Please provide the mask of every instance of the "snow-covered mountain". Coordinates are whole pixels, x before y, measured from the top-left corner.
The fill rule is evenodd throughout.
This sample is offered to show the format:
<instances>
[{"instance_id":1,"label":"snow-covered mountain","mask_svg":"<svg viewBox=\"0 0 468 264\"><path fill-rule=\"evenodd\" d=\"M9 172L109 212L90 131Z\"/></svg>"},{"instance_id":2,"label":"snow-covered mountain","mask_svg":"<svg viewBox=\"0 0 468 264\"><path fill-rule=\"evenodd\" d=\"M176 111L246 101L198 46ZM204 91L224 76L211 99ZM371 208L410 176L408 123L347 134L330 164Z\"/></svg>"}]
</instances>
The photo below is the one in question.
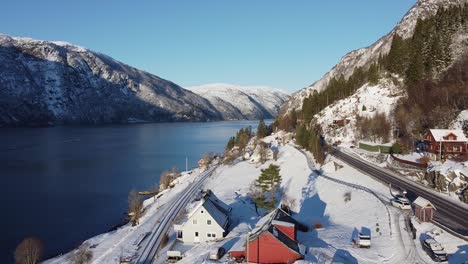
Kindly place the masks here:
<instances>
[{"instance_id":1,"label":"snow-covered mountain","mask_svg":"<svg viewBox=\"0 0 468 264\"><path fill-rule=\"evenodd\" d=\"M222 117L207 100L171 82L129 66L100 53L96 52L64 42L51 42L0 35L0 126L35 125L70 123L101 123L151 121L180 121L203 120L218 120Z\"/></svg>"},{"instance_id":2,"label":"snow-covered mountain","mask_svg":"<svg viewBox=\"0 0 468 264\"><path fill-rule=\"evenodd\" d=\"M406 14L393 30L368 47L355 50L345 55L337 65L336 65L319 80L315 82L311 85L298 91L291 95L291 97L286 103L281 106L281 114L286 113L292 110L301 108L303 99L309 96L314 90L319 92L325 88L330 80L343 74L345 78L348 78L356 67L365 67L377 61L381 54L387 54L390 49L393 36L395 33L399 35L404 39L408 38L412 36L418 19L423 19L436 14L437 10L441 7L446 7L454 5L460 5L468 2L468 0L418 0L415 4Z\"/></svg>"},{"instance_id":3,"label":"snow-covered mountain","mask_svg":"<svg viewBox=\"0 0 468 264\"><path fill-rule=\"evenodd\" d=\"M224 119L228 120L247 119L257 119L262 118L266 119L276 117L279 111L280 105L288 99L289 95L284 91L266 86L244 86L220 83L214 83L200 86L186 87L188 89L210 101L213 106L220 112Z\"/></svg>"}]
</instances>

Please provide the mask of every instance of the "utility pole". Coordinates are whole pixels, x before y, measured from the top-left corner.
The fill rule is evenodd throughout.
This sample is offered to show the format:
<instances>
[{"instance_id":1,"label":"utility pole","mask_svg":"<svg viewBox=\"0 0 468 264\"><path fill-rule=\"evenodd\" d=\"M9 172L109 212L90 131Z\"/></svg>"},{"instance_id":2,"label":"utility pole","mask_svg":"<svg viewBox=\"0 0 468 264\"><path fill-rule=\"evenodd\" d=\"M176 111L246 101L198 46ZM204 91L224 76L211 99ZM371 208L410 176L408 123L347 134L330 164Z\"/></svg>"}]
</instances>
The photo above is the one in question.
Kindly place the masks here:
<instances>
[{"instance_id":1,"label":"utility pole","mask_svg":"<svg viewBox=\"0 0 468 264\"><path fill-rule=\"evenodd\" d=\"M441 138L440 145L440 154L439 152L440 161L442 162L441 156L442 152L442 144L443 140Z\"/></svg>"}]
</instances>

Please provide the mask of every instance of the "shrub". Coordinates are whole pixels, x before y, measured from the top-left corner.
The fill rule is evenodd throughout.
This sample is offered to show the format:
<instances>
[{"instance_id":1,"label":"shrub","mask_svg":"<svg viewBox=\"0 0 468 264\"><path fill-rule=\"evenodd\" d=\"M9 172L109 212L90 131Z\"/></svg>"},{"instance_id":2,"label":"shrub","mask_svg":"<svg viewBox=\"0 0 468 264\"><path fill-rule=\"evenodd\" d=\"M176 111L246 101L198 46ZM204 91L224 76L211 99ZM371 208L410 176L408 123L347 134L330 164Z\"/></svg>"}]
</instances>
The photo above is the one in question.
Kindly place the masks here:
<instances>
[{"instance_id":1,"label":"shrub","mask_svg":"<svg viewBox=\"0 0 468 264\"><path fill-rule=\"evenodd\" d=\"M37 238L33 238L29 237L31 238L26 238L16 247L14 255L16 263L21 264L34 264L38 263L43 251L43 246L41 241Z\"/></svg>"},{"instance_id":2,"label":"shrub","mask_svg":"<svg viewBox=\"0 0 468 264\"><path fill-rule=\"evenodd\" d=\"M345 201L346 203L350 201L351 201L351 192L347 192L343 195L344 199L344 203Z\"/></svg>"},{"instance_id":3,"label":"shrub","mask_svg":"<svg viewBox=\"0 0 468 264\"><path fill-rule=\"evenodd\" d=\"M390 153L396 154L400 154L402 153L402 149L403 149L400 143L396 142L398 143L394 143L392 146L390 151L392 152Z\"/></svg>"},{"instance_id":4,"label":"shrub","mask_svg":"<svg viewBox=\"0 0 468 264\"><path fill-rule=\"evenodd\" d=\"M71 256L72 263L77 264L84 264L88 263L92 260L93 254L89 247L89 245L88 243L84 243L75 251L73 253L72 258Z\"/></svg>"}]
</instances>

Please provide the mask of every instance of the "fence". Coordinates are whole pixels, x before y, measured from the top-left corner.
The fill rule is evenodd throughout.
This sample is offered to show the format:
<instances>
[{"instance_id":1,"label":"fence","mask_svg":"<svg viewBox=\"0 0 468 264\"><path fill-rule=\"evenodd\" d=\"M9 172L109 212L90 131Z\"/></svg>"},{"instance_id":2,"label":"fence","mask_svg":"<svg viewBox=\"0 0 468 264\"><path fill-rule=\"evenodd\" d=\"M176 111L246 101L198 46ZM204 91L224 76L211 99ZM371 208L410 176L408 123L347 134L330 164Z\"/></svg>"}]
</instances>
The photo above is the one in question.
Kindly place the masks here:
<instances>
[{"instance_id":1,"label":"fence","mask_svg":"<svg viewBox=\"0 0 468 264\"><path fill-rule=\"evenodd\" d=\"M429 165L426 163L422 163L414 162L406 160L400 159L396 157L392 154L389 155L392 157L393 161L394 160L401 163L417 167L425 169Z\"/></svg>"},{"instance_id":2,"label":"fence","mask_svg":"<svg viewBox=\"0 0 468 264\"><path fill-rule=\"evenodd\" d=\"M373 152L388 153L392 152L391 151L391 146L377 145L371 145L360 142L359 144L359 148L362 149Z\"/></svg>"}]
</instances>

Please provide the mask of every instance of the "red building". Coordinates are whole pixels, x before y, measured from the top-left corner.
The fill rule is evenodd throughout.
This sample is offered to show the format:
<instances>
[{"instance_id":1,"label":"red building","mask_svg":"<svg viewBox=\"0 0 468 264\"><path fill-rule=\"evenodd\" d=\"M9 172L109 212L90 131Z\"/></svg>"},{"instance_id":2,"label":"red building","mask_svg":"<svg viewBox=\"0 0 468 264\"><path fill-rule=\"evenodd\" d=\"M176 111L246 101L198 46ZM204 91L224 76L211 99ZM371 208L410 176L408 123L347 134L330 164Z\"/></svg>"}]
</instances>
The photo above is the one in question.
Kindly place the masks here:
<instances>
[{"instance_id":1,"label":"red building","mask_svg":"<svg viewBox=\"0 0 468 264\"><path fill-rule=\"evenodd\" d=\"M424 136L424 146L429 158L433 160L438 160L442 158L448 158L456 156L467 153L468 144L468 140L464 134L462 130L436 129L432 129Z\"/></svg>"},{"instance_id":2,"label":"red building","mask_svg":"<svg viewBox=\"0 0 468 264\"><path fill-rule=\"evenodd\" d=\"M429 201L422 197L418 197L413 203L415 210L414 214L420 221L424 222L428 222L432 221L434 214L434 210L436 209L433 204Z\"/></svg>"},{"instance_id":3,"label":"red building","mask_svg":"<svg viewBox=\"0 0 468 264\"><path fill-rule=\"evenodd\" d=\"M283 263L287 264L292 263L299 259L303 258L298 242L296 240L296 227L298 223L287 213L280 209L277 209L272 212L260 220L255 229L250 232L247 238L246 253L248 263Z\"/></svg>"}]
</instances>

